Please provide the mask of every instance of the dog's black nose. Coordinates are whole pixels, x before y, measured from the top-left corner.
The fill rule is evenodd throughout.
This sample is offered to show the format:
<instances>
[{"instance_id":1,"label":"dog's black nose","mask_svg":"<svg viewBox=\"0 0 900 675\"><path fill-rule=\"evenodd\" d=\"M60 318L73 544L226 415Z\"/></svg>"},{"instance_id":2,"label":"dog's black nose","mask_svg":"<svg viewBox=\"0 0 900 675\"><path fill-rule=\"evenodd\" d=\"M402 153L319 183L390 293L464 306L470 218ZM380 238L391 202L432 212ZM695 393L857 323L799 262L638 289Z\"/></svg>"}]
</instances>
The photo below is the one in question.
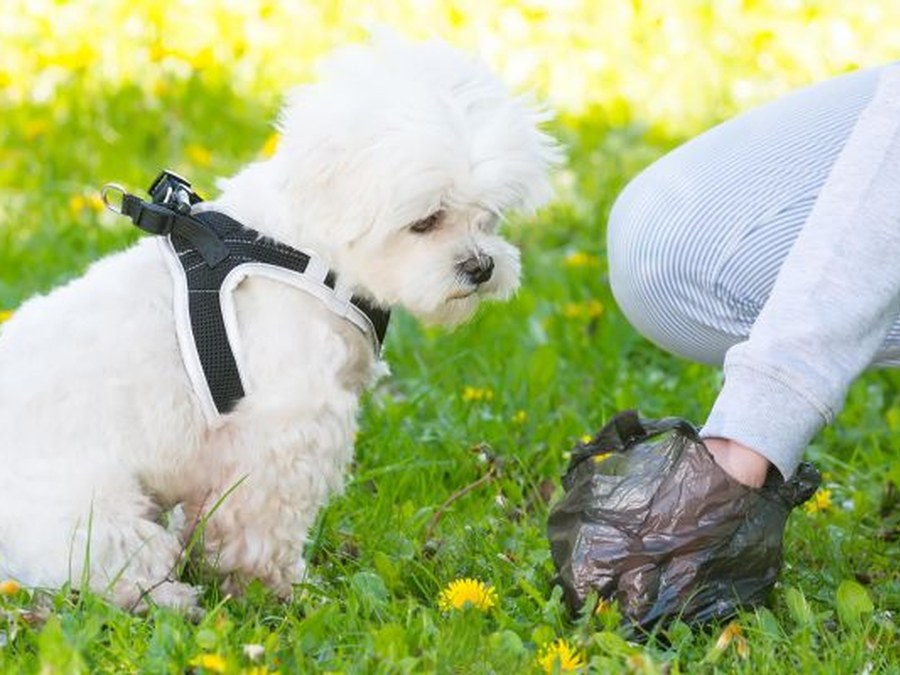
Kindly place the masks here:
<instances>
[{"instance_id":1,"label":"dog's black nose","mask_svg":"<svg viewBox=\"0 0 900 675\"><path fill-rule=\"evenodd\" d=\"M491 278L494 267L494 261L490 256L484 255L470 257L458 265L458 270L467 280L476 285L483 284Z\"/></svg>"}]
</instances>

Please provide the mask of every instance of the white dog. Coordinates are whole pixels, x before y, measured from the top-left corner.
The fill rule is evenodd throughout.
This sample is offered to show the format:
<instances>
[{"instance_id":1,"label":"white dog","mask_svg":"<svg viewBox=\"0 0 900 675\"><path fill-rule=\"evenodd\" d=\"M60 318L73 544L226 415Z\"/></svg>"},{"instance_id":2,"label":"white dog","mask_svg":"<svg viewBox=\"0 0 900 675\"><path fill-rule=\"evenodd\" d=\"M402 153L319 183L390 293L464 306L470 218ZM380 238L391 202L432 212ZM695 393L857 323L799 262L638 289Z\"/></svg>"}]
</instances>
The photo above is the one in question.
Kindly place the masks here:
<instances>
[{"instance_id":1,"label":"white dog","mask_svg":"<svg viewBox=\"0 0 900 675\"><path fill-rule=\"evenodd\" d=\"M181 504L190 524L208 516L204 538L207 556L236 588L255 577L285 596L304 575L304 537L329 494L340 490L352 450L360 391L386 370L367 335L313 294L273 278L252 275L234 289L235 354L246 393L228 413L211 417L188 370L185 346L176 335L177 290L158 237L146 237L129 249L95 263L82 278L25 303L0 331L0 575L32 586L90 588L129 608L149 598L157 604L184 608L195 604L197 589L172 578L189 533L180 535L159 524L160 513ZM481 298L507 298L518 286L519 252L497 234L498 222L509 209L533 209L550 198L548 169L556 160L556 146L538 127L544 116L507 92L483 65L440 42L415 43L384 37L367 46L344 49L326 61L317 82L293 91L280 117L281 141L275 154L220 182L221 195L194 210L217 211L296 249L314 252L337 277L338 291L363 297L381 308L400 307L427 322L452 324L470 317Z\"/></svg>"}]
</instances>

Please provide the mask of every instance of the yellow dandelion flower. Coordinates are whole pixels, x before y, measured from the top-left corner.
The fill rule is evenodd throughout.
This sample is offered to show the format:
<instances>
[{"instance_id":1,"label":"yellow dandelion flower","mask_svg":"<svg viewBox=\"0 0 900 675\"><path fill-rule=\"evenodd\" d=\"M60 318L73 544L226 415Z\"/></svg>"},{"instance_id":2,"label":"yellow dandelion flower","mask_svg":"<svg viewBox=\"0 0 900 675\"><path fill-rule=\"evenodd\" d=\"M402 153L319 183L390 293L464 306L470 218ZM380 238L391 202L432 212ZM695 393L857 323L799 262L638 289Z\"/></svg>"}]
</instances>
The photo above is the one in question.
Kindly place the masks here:
<instances>
[{"instance_id":1,"label":"yellow dandelion flower","mask_svg":"<svg viewBox=\"0 0 900 675\"><path fill-rule=\"evenodd\" d=\"M467 402L478 401L489 401L493 399L494 393L491 389L487 388L482 389L477 387L465 386L463 390L462 397L463 401Z\"/></svg>"},{"instance_id":2,"label":"yellow dandelion flower","mask_svg":"<svg viewBox=\"0 0 900 675\"><path fill-rule=\"evenodd\" d=\"M82 194L76 194L71 196L69 200L68 206L71 213L76 216L81 215L82 211L89 210L99 214L104 208L104 204L99 194L92 193L86 196Z\"/></svg>"},{"instance_id":3,"label":"yellow dandelion flower","mask_svg":"<svg viewBox=\"0 0 900 675\"><path fill-rule=\"evenodd\" d=\"M831 490L827 489L819 489L805 505L805 509L808 514L814 514L818 512L826 510L831 507Z\"/></svg>"},{"instance_id":4,"label":"yellow dandelion flower","mask_svg":"<svg viewBox=\"0 0 900 675\"><path fill-rule=\"evenodd\" d=\"M198 668L215 673L224 673L228 665L222 656L215 654L204 654L196 657L189 662L189 665Z\"/></svg>"},{"instance_id":5,"label":"yellow dandelion flower","mask_svg":"<svg viewBox=\"0 0 900 675\"><path fill-rule=\"evenodd\" d=\"M522 424L526 421L527 417L527 413L523 410L519 410L512 416L512 421L517 424Z\"/></svg>"},{"instance_id":6,"label":"yellow dandelion flower","mask_svg":"<svg viewBox=\"0 0 900 675\"><path fill-rule=\"evenodd\" d=\"M577 303L568 303L563 306L562 313L565 318L571 319L575 319L579 318L583 316L583 309L581 305Z\"/></svg>"},{"instance_id":7,"label":"yellow dandelion flower","mask_svg":"<svg viewBox=\"0 0 900 675\"><path fill-rule=\"evenodd\" d=\"M604 312L604 308L601 302L595 299L590 300L585 307L585 315L590 319L595 319L599 317Z\"/></svg>"},{"instance_id":8,"label":"yellow dandelion flower","mask_svg":"<svg viewBox=\"0 0 900 675\"><path fill-rule=\"evenodd\" d=\"M568 303L563 306L561 311L564 317L570 319L588 319L593 320L601 316L604 310L603 304L599 300L593 299L585 303Z\"/></svg>"},{"instance_id":9,"label":"yellow dandelion flower","mask_svg":"<svg viewBox=\"0 0 900 675\"><path fill-rule=\"evenodd\" d=\"M167 80L161 78L153 81L149 88L155 97L160 98L166 96L169 92L171 87Z\"/></svg>"},{"instance_id":10,"label":"yellow dandelion flower","mask_svg":"<svg viewBox=\"0 0 900 675\"><path fill-rule=\"evenodd\" d=\"M274 154L278 146L280 138L278 133L272 133L266 140L262 148L261 153L264 158L269 158Z\"/></svg>"},{"instance_id":11,"label":"yellow dandelion flower","mask_svg":"<svg viewBox=\"0 0 900 675\"><path fill-rule=\"evenodd\" d=\"M170 55L170 53L166 46L159 42L155 42L150 45L148 56L151 62L155 63L161 61L165 58Z\"/></svg>"},{"instance_id":12,"label":"yellow dandelion flower","mask_svg":"<svg viewBox=\"0 0 900 675\"><path fill-rule=\"evenodd\" d=\"M453 609L460 610L468 606L484 611L491 609L497 602L496 590L478 579L462 578L450 582L441 592L439 598L439 606L442 611L449 611Z\"/></svg>"},{"instance_id":13,"label":"yellow dandelion flower","mask_svg":"<svg viewBox=\"0 0 900 675\"><path fill-rule=\"evenodd\" d=\"M83 195L77 194L71 196L68 204L70 212L74 215L79 215L81 212L87 205L87 201Z\"/></svg>"},{"instance_id":14,"label":"yellow dandelion flower","mask_svg":"<svg viewBox=\"0 0 900 675\"><path fill-rule=\"evenodd\" d=\"M192 54L186 54L185 59L195 70L199 71L211 67L215 62L215 56L211 47L206 47Z\"/></svg>"},{"instance_id":15,"label":"yellow dandelion flower","mask_svg":"<svg viewBox=\"0 0 900 675\"><path fill-rule=\"evenodd\" d=\"M465 25L466 21L466 14L457 7L456 7L451 4L446 9L448 23L454 28L459 28Z\"/></svg>"},{"instance_id":16,"label":"yellow dandelion flower","mask_svg":"<svg viewBox=\"0 0 900 675\"><path fill-rule=\"evenodd\" d=\"M567 256L564 262L565 266L573 268L594 267L599 266L599 259L595 256L584 252L576 251Z\"/></svg>"},{"instance_id":17,"label":"yellow dandelion flower","mask_svg":"<svg viewBox=\"0 0 900 675\"><path fill-rule=\"evenodd\" d=\"M204 167L211 165L212 160L212 153L206 148L197 144L190 144L184 149L190 161L199 166Z\"/></svg>"},{"instance_id":18,"label":"yellow dandelion flower","mask_svg":"<svg viewBox=\"0 0 900 675\"><path fill-rule=\"evenodd\" d=\"M95 60L96 56L94 48L90 45L82 43L74 49L70 49L66 52L55 55L51 60L54 64L59 66L65 70L74 71L82 69L88 66Z\"/></svg>"},{"instance_id":19,"label":"yellow dandelion flower","mask_svg":"<svg viewBox=\"0 0 900 675\"><path fill-rule=\"evenodd\" d=\"M604 598L598 598L597 604L595 608L594 613L596 616L600 616L610 611L612 607L612 603L608 600Z\"/></svg>"},{"instance_id":20,"label":"yellow dandelion flower","mask_svg":"<svg viewBox=\"0 0 900 675\"><path fill-rule=\"evenodd\" d=\"M547 674L574 672L585 667L583 656L579 653L564 639L560 638L546 646L539 655L537 659L538 666Z\"/></svg>"},{"instance_id":21,"label":"yellow dandelion flower","mask_svg":"<svg viewBox=\"0 0 900 675\"><path fill-rule=\"evenodd\" d=\"M724 629L717 640L715 647L718 650L723 651L728 647L735 638L742 635L742 629L738 623L732 620Z\"/></svg>"},{"instance_id":22,"label":"yellow dandelion flower","mask_svg":"<svg viewBox=\"0 0 900 675\"><path fill-rule=\"evenodd\" d=\"M592 435L585 434L580 437L580 442L585 445L589 444L593 439Z\"/></svg>"},{"instance_id":23,"label":"yellow dandelion flower","mask_svg":"<svg viewBox=\"0 0 900 675\"><path fill-rule=\"evenodd\" d=\"M23 129L23 133L27 141L32 141L41 136L48 130L49 124L46 120L40 119L35 119L26 123Z\"/></svg>"},{"instance_id":24,"label":"yellow dandelion flower","mask_svg":"<svg viewBox=\"0 0 900 675\"><path fill-rule=\"evenodd\" d=\"M600 463L602 462L612 455L611 451L606 453L600 453L593 456L593 461L596 463Z\"/></svg>"},{"instance_id":25,"label":"yellow dandelion flower","mask_svg":"<svg viewBox=\"0 0 900 675\"><path fill-rule=\"evenodd\" d=\"M97 213L104 211L105 206L101 197L98 193L91 193L86 199L86 205L93 211Z\"/></svg>"},{"instance_id":26,"label":"yellow dandelion flower","mask_svg":"<svg viewBox=\"0 0 900 675\"><path fill-rule=\"evenodd\" d=\"M8 579L9 580L0 581L0 596L9 596L13 595L19 591L21 587L19 583L14 580Z\"/></svg>"},{"instance_id":27,"label":"yellow dandelion flower","mask_svg":"<svg viewBox=\"0 0 900 675\"><path fill-rule=\"evenodd\" d=\"M0 324L10 319L13 314L13 310L0 310Z\"/></svg>"},{"instance_id":28,"label":"yellow dandelion flower","mask_svg":"<svg viewBox=\"0 0 900 675\"><path fill-rule=\"evenodd\" d=\"M731 621L725 628L718 638L713 649L718 652L724 652L733 643L738 654L742 659L746 659L749 655L749 644L743 633L741 626L735 621Z\"/></svg>"}]
</instances>

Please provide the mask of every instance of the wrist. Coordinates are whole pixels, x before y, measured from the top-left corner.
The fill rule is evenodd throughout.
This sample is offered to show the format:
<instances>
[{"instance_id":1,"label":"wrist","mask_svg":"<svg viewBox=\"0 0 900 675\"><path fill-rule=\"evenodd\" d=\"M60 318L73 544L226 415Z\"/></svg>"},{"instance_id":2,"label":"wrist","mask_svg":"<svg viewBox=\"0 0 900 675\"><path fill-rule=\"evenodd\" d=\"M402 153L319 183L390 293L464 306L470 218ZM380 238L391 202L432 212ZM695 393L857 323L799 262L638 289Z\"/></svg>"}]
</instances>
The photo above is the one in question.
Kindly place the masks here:
<instances>
[{"instance_id":1,"label":"wrist","mask_svg":"<svg viewBox=\"0 0 900 675\"><path fill-rule=\"evenodd\" d=\"M770 463L765 457L754 450L731 439L713 437L704 439L704 443L717 464L734 479L741 483L750 487L761 487L765 481L769 469Z\"/></svg>"}]
</instances>

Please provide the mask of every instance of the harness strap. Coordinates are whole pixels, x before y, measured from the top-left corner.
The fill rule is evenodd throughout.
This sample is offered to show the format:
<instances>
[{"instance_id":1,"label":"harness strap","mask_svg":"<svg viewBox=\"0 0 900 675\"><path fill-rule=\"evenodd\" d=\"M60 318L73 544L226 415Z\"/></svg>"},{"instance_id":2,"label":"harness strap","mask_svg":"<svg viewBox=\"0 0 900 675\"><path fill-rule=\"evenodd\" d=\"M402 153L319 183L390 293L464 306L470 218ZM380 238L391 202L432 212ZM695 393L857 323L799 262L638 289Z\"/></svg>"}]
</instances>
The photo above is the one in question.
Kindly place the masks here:
<instances>
[{"instance_id":1,"label":"harness strap","mask_svg":"<svg viewBox=\"0 0 900 675\"><path fill-rule=\"evenodd\" d=\"M196 249L210 267L215 267L228 257L229 251L216 235L187 213L181 213L164 204L146 202L131 194L125 193L122 198L121 213L130 218L137 227L151 234L164 236L174 233L188 240Z\"/></svg>"},{"instance_id":2,"label":"harness strap","mask_svg":"<svg viewBox=\"0 0 900 675\"><path fill-rule=\"evenodd\" d=\"M186 279L191 330L199 359L216 409L221 414L228 413L245 394L236 358L224 323L221 290L226 278L236 267L249 262L261 262L303 274L309 265L310 256L260 235L227 216L217 212L201 212L193 216L205 231L225 249L225 256L215 265L210 264L188 232L174 230L169 235L173 248Z\"/></svg>"},{"instance_id":3,"label":"harness strap","mask_svg":"<svg viewBox=\"0 0 900 675\"><path fill-rule=\"evenodd\" d=\"M223 299L230 299L230 293L245 276L259 274L280 280L303 289L319 298L333 311L368 335L378 356L389 323L390 313L357 296L342 298L336 289L336 275L314 256L267 237L220 212L210 211L190 212L192 205L202 201L182 177L163 171L150 189L154 201L149 203L123 191L120 212L127 216L143 231L165 238L164 252L175 282L176 305L186 296L186 308L182 312L176 307L176 322L185 365L210 421L232 410L245 392L235 352L236 330L229 331L228 318L233 319L233 307L223 305Z\"/></svg>"}]
</instances>

